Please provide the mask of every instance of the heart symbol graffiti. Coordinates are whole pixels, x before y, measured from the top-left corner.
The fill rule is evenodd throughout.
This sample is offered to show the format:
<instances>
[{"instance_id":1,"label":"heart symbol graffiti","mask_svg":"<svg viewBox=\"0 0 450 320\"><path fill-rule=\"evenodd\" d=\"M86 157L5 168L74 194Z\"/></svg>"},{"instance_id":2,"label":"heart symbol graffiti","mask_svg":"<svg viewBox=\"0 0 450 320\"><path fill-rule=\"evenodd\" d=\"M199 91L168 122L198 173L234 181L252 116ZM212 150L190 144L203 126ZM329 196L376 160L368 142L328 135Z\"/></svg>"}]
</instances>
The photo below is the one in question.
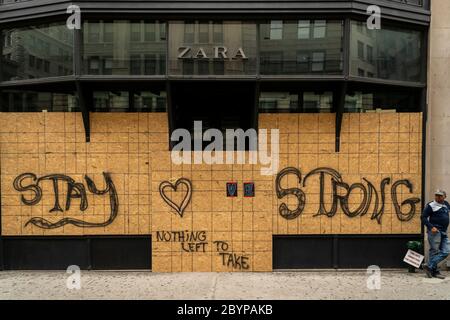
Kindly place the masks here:
<instances>
[{"instance_id":1,"label":"heart symbol graffiti","mask_svg":"<svg viewBox=\"0 0 450 320\"><path fill-rule=\"evenodd\" d=\"M180 217L183 217L184 211L188 205L191 200L192 196L192 186L191 181L185 178L180 178L174 184L168 181L162 182L159 187L160 194L164 201L180 215ZM180 185L186 186L187 190L186 194L182 202L179 206L170 199L165 193L165 188L170 188L176 192Z\"/></svg>"}]
</instances>

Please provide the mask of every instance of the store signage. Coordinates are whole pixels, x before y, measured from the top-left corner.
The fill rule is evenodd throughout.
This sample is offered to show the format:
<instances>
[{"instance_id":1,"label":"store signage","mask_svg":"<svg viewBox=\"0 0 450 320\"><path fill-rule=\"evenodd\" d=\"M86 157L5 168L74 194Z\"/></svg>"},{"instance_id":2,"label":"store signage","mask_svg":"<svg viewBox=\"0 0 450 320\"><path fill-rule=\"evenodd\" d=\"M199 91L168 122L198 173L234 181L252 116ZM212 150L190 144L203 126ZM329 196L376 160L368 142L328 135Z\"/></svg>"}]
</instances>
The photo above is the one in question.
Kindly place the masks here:
<instances>
[{"instance_id":1,"label":"store signage","mask_svg":"<svg viewBox=\"0 0 450 320\"><path fill-rule=\"evenodd\" d=\"M248 59L243 49L240 47L236 50L230 51L227 47L221 46L215 46L209 50L205 50L205 48L201 47L182 46L178 48L178 59L207 59L211 58L224 60L228 59L229 60L244 60Z\"/></svg>"}]
</instances>

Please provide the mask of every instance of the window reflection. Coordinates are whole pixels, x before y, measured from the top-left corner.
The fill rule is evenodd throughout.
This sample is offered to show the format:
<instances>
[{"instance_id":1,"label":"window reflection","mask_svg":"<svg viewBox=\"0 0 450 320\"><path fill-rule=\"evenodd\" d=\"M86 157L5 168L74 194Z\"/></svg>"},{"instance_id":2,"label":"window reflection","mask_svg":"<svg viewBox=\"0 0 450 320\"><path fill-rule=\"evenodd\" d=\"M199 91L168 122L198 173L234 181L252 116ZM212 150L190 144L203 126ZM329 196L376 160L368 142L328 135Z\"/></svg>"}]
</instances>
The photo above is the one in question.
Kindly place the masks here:
<instances>
[{"instance_id":1,"label":"window reflection","mask_svg":"<svg viewBox=\"0 0 450 320\"><path fill-rule=\"evenodd\" d=\"M345 112L392 112L419 112L420 106L417 102L420 98L420 90L406 90L405 91L384 89L362 90L355 89L357 90L350 90L345 99Z\"/></svg>"},{"instance_id":2,"label":"window reflection","mask_svg":"<svg viewBox=\"0 0 450 320\"><path fill-rule=\"evenodd\" d=\"M65 24L58 23L19 28L7 29L2 31L3 42L2 43L2 78L4 81L13 80L20 80L70 75L73 74L73 32L67 28Z\"/></svg>"},{"instance_id":3,"label":"window reflection","mask_svg":"<svg viewBox=\"0 0 450 320\"><path fill-rule=\"evenodd\" d=\"M331 92L315 93L317 92L303 92L303 112L318 113L331 112L332 108L333 98L333 93Z\"/></svg>"},{"instance_id":4,"label":"window reflection","mask_svg":"<svg viewBox=\"0 0 450 320\"><path fill-rule=\"evenodd\" d=\"M363 76L392 80L420 82L423 78L423 70L421 61L422 41L422 36L421 32L412 30L390 28L385 26L379 30L369 30L363 22L353 21L351 29L351 46L350 50L351 56L351 74L355 76L365 77Z\"/></svg>"},{"instance_id":5,"label":"window reflection","mask_svg":"<svg viewBox=\"0 0 450 320\"><path fill-rule=\"evenodd\" d=\"M291 21L273 20L268 22L261 24L261 37L260 41L261 53L261 74L265 75L326 74L341 74L343 70L343 21L313 20L305 20Z\"/></svg>"},{"instance_id":6,"label":"window reflection","mask_svg":"<svg viewBox=\"0 0 450 320\"><path fill-rule=\"evenodd\" d=\"M121 20L107 21L87 21L84 25L84 33L88 35L84 37L84 64L86 73L92 75L161 75L165 74L166 64L166 30L165 23L157 21L138 20L134 21Z\"/></svg>"},{"instance_id":7,"label":"window reflection","mask_svg":"<svg viewBox=\"0 0 450 320\"><path fill-rule=\"evenodd\" d=\"M296 93L288 92L261 92L259 100L259 112L264 113L284 113L289 112L300 113L326 113L332 111L333 97L333 93L330 91L323 92L305 91Z\"/></svg>"},{"instance_id":8,"label":"window reflection","mask_svg":"<svg viewBox=\"0 0 450 320\"><path fill-rule=\"evenodd\" d=\"M44 111L53 112L70 112L79 111L77 100L73 93L42 92L30 91L8 90L3 90L1 94L2 104L2 112L40 112Z\"/></svg>"},{"instance_id":9,"label":"window reflection","mask_svg":"<svg viewBox=\"0 0 450 320\"><path fill-rule=\"evenodd\" d=\"M165 91L156 92L146 91L93 91L93 100L94 110L97 112L166 112L166 108L167 100Z\"/></svg>"}]
</instances>

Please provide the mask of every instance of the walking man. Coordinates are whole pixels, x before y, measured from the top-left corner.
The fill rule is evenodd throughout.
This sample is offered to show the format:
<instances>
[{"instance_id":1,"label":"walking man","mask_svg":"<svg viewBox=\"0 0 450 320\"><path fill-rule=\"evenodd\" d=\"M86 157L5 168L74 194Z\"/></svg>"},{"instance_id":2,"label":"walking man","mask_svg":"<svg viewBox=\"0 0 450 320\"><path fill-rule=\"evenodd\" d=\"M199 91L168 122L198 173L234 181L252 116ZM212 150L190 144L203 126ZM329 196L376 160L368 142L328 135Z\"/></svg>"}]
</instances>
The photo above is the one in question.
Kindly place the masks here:
<instances>
[{"instance_id":1,"label":"walking man","mask_svg":"<svg viewBox=\"0 0 450 320\"><path fill-rule=\"evenodd\" d=\"M447 230L449 223L449 218L450 204L445 200L446 196L446 192L442 190L437 190L435 193L435 201L428 203L425 207L421 217L422 224L426 225L429 244L430 247L428 264L424 264L423 268L428 278L432 278L433 277L441 279L445 278L437 269L438 264L446 258L449 254Z\"/></svg>"}]
</instances>

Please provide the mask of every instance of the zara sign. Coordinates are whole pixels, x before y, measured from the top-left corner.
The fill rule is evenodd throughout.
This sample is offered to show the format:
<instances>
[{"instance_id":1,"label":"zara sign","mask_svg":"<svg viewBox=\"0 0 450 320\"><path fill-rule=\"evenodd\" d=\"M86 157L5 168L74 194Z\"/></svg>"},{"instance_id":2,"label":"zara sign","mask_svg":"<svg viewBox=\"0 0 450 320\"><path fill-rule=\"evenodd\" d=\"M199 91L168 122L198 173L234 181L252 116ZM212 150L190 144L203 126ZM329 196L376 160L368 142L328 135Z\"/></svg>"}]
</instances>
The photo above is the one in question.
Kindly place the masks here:
<instances>
[{"instance_id":1,"label":"zara sign","mask_svg":"<svg viewBox=\"0 0 450 320\"><path fill-rule=\"evenodd\" d=\"M227 47L223 46L216 46L212 47L212 50L208 50L206 51L203 47L199 47L195 48L190 46L182 46L178 48L178 59L207 59L211 58L225 60L227 59L232 60L244 60L248 59L244 51L240 46L237 50L230 51Z\"/></svg>"}]
</instances>

